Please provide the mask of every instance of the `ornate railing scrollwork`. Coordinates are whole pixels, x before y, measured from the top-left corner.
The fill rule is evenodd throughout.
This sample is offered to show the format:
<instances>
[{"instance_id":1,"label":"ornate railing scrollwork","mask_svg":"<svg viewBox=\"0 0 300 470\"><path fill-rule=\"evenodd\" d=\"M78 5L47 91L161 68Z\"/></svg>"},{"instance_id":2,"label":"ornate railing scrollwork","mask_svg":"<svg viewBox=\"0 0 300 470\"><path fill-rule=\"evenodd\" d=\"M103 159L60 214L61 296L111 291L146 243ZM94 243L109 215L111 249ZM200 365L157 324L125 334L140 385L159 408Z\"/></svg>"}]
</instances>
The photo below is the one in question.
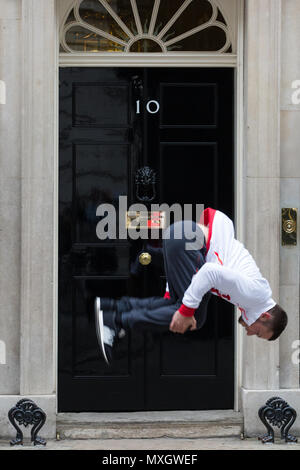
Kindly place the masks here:
<instances>
[{"instance_id":1,"label":"ornate railing scrollwork","mask_svg":"<svg viewBox=\"0 0 300 470\"><path fill-rule=\"evenodd\" d=\"M46 413L40 408L31 400L25 398L17 402L15 406L9 410L8 415L9 420L17 432L16 436L17 437L10 442L11 446L18 445L23 445L23 434L19 426L23 425L25 427L32 425L31 434L31 441L36 445L46 445L46 441L43 439L37 436L37 434L45 423L46 419Z\"/></svg>"},{"instance_id":2,"label":"ornate railing scrollwork","mask_svg":"<svg viewBox=\"0 0 300 470\"><path fill-rule=\"evenodd\" d=\"M267 401L265 405L260 408L258 412L259 417L265 426L267 430L267 434L259 437L262 443L274 443L274 431L272 427L273 426L280 428L281 435L281 439L285 439L285 442L297 442L297 438L289 433L289 431L296 419L297 415L296 411L285 401L279 397L272 397Z\"/></svg>"}]
</instances>

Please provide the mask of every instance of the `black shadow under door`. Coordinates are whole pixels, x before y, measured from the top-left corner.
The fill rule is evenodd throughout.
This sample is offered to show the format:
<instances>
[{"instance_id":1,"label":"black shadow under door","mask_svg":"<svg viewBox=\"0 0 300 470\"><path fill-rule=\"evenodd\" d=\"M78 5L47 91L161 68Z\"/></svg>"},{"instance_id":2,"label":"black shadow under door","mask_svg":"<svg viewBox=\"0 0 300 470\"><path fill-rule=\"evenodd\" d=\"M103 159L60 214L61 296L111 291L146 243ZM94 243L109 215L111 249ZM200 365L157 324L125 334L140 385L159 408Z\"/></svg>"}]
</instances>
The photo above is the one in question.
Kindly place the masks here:
<instances>
[{"instance_id":1,"label":"black shadow under door","mask_svg":"<svg viewBox=\"0 0 300 470\"><path fill-rule=\"evenodd\" d=\"M233 308L230 304L213 296L210 301L207 322L201 330L181 335L131 332L118 343L112 367L108 367L100 356L95 333L93 305L95 296L119 298L124 295L143 297L164 294L165 280L161 251L161 239L136 240L119 236L119 215L124 216L120 206L120 196L127 197L127 207L145 198L159 204L202 204L219 209L233 218L233 70L216 68L76 68L60 68L60 156L59 209L59 307L58 312L59 346L58 411L107 411L193 409L233 409L234 369ZM99 239L98 224L101 219L97 207L108 203L115 211L116 237L112 230L105 239ZM147 167L155 172L155 182L140 193L136 179L138 170ZM151 264L143 265L138 261L141 251L152 253Z\"/></svg>"}]
</instances>

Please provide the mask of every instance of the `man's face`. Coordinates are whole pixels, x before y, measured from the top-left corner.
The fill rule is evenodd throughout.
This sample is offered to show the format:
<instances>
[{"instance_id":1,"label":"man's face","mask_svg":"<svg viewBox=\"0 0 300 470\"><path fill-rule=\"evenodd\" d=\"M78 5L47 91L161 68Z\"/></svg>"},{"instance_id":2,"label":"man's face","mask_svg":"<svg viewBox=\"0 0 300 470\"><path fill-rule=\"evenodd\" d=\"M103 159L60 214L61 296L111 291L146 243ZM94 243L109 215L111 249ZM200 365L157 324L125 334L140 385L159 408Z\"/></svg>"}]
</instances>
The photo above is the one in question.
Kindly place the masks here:
<instances>
[{"instance_id":1,"label":"man's face","mask_svg":"<svg viewBox=\"0 0 300 470\"><path fill-rule=\"evenodd\" d=\"M239 323L246 329L247 335L247 336L251 336L255 335L260 338L265 339L267 340L271 338L273 334L273 332L270 328L269 319L270 321L270 314L266 313L264 313L252 324L249 326L245 323L241 315L239 318Z\"/></svg>"}]
</instances>

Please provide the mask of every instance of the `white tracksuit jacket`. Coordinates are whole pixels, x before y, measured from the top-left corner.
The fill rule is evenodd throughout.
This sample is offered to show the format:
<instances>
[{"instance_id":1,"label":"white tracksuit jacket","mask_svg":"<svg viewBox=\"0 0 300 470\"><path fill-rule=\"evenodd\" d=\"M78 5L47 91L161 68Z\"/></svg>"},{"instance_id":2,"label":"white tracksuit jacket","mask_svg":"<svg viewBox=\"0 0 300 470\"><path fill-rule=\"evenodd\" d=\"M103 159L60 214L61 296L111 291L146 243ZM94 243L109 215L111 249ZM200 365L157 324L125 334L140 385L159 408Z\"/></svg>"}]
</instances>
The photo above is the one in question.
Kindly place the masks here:
<instances>
[{"instance_id":1,"label":"white tracksuit jacket","mask_svg":"<svg viewBox=\"0 0 300 470\"><path fill-rule=\"evenodd\" d=\"M242 317L247 325L254 323L262 314L277 304L272 298L272 292L268 282L261 274L254 260L243 244L234 238L234 229L232 221L223 213L217 210L208 208L204 210L200 223L209 227L207 245L206 262L197 273L193 276L192 281L185 293L179 311L185 316L192 316L199 305L204 294L209 291L232 303L240 309Z\"/></svg>"}]
</instances>

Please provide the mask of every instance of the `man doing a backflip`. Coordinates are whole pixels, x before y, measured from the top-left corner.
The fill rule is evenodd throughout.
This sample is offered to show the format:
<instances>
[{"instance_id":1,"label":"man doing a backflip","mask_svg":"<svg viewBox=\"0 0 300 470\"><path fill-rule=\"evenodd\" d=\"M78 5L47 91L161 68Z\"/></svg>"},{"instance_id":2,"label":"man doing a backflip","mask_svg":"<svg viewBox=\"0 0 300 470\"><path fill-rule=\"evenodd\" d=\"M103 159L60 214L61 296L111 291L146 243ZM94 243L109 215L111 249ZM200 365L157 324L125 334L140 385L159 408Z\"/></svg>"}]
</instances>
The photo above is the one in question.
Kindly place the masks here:
<instances>
[{"instance_id":1,"label":"man doing a backflip","mask_svg":"<svg viewBox=\"0 0 300 470\"><path fill-rule=\"evenodd\" d=\"M272 299L272 292L268 282L261 274L253 258L241 242L235 239L232 221L222 212L208 207L203 211L199 225L192 221L184 221L173 224L164 232L163 249L164 262L167 281L167 289L164 297L139 298L123 297L119 300L96 297L95 302L95 319L96 331L101 353L108 364L112 361L113 349L116 338L121 337L129 328L137 328L147 330L170 331L183 334L188 330L194 330L202 327L206 319L208 302L211 295L216 295L238 307L241 314L238 322L246 329L248 337L252 335L271 341L277 339L287 325L287 313ZM196 248L187 250L187 245L193 238ZM180 231L182 236L178 237Z\"/></svg>"}]
</instances>

